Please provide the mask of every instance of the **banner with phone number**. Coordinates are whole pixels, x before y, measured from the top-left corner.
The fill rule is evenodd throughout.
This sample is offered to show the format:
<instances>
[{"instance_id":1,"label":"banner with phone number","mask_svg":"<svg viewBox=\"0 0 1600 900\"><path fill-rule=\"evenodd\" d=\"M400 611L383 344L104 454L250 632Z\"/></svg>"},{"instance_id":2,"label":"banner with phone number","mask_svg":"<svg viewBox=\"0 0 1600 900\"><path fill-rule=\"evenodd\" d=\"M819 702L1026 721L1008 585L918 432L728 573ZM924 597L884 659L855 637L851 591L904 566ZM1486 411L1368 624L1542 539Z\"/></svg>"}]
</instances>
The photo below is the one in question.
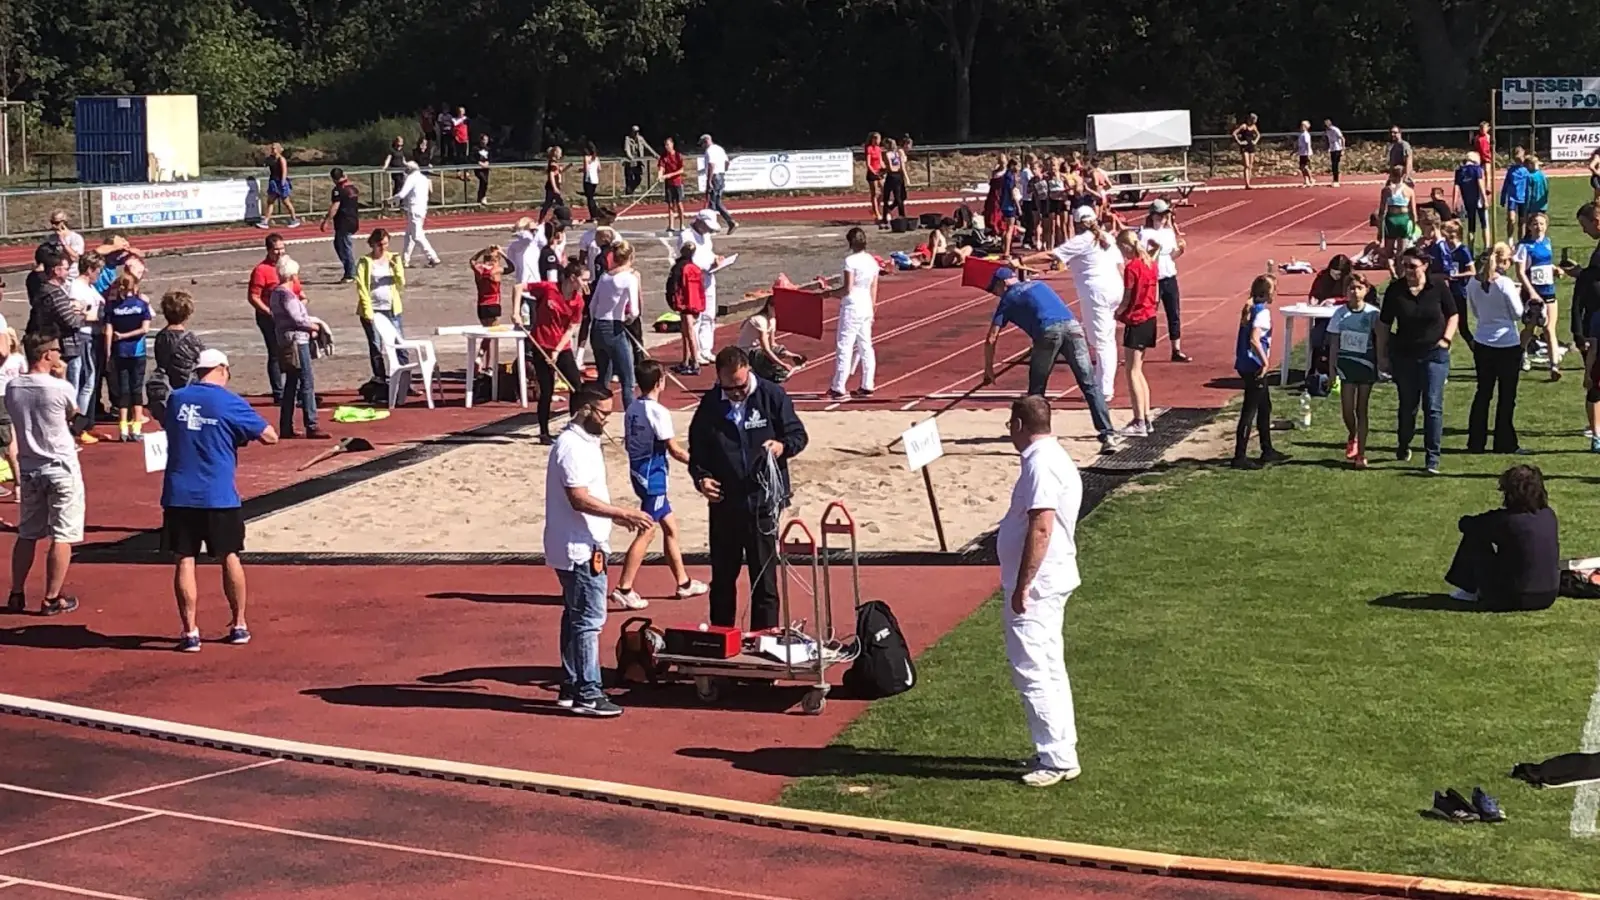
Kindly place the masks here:
<instances>
[{"instance_id":1,"label":"banner with phone number","mask_svg":"<svg viewBox=\"0 0 1600 900\"><path fill-rule=\"evenodd\" d=\"M724 181L724 192L747 192L849 188L854 183L854 158L851 150L731 155ZM702 155L697 161L699 191L704 192L706 184L705 163Z\"/></svg>"}]
</instances>

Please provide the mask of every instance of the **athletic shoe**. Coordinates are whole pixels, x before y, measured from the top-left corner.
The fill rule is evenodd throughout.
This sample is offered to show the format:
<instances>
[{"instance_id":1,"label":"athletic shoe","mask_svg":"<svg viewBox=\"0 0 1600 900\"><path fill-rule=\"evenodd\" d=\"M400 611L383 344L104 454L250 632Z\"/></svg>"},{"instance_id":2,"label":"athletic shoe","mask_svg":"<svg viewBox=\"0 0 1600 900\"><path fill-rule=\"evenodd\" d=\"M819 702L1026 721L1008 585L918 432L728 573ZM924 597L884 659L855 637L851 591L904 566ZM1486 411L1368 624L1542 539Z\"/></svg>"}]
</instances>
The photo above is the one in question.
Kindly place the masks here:
<instances>
[{"instance_id":1,"label":"athletic shoe","mask_svg":"<svg viewBox=\"0 0 1600 900\"><path fill-rule=\"evenodd\" d=\"M41 614L45 616L53 616L73 612L78 608L79 604L75 597L66 596L44 600L41 609Z\"/></svg>"},{"instance_id":2,"label":"athletic shoe","mask_svg":"<svg viewBox=\"0 0 1600 900\"><path fill-rule=\"evenodd\" d=\"M264 220L259 220L255 223L255 227L262 230L270 230L270 223Z\"/></svg>"},{"instance_id":3,"label":"athletic shoe","mask_svg":"<svg viewBox=\"0 0 1600 900\"><path fill-rule=\"evenodd\" d=\"M577 700L570 709L573 714L587 717L608 718L620 716L624 710L604 696L589 700Z\"/></svg>"},{"instance_id":4,"label":"athletic shoe","mask_svg":"<svg viewBox=\"0 0 1600 900\"><path fill-rule=\"evenodd\" d=\"M1367 459L1364 454L1357 456L1354 461L1355 468L1364 470L1370 467Z\"/></svg>"},{"instance_id":5,"label":"athletic shoe","mask_svg":"<svg viewBox=\"0 0 1600 900\"><path fill-rule=\"evenodd\" d=\"M848 395L841 391L831 390L831 389L824 395L826 399L836 401L842 401L846 399Z\"/></svg>"},{"instance_id":6,"label":"athletic shoe","mask_svg":"<svg viewBox=\"0 0 1600 900\"><path fill-rule=\"evenodd\" d=\"M1398 449L1396 452L1396 460L1402 462L1407 462L1411 460L1412 456L1411 450L1407 448L1408 449Z\"/></svg>"},{"instance_id":7,"label":"athletic shoe","mask_svg":"<svg viewBox=\"0 0 1600 900\"><path fill-rule=\"evenodd\" d=\"M181 652L194 653L201 651L201 642L199 634L190 634L183 636L175 649Z\"/></svg>"},{"instance_id":8,"label":"athletic shoe","mask_svg":"<svg viewBox=\"0 0 1600 900\"><path fill-rule=\"evenodd\" d=\"M247 628L236 626L230 626L227 636L221 642L231 645L244 645L249 643L251 639L251 635Z\"/></svg>"},{"instance_id":9,"label":"athletic shoe","mask_svg":"<svg viewBox=\"0 0 1600 900\"><path fill-rule=\"evenodd\" d=\"M1350 438L1347 442L1345 449L1345 457L1349 460L1353 460L1357 458L1360 453L1357 442L1354 438Z\"/></svg>"},{"instance_id":10,"label":"athletic shoe","mask_svg":"<svg viewBox=\"0 0 1600 900\"><path fill-rule=\"evenodd\" d=\"M1424 470L1426 474L1433 476L1441 475L1441 470L1439 464L1436 463L1427 465Z\"/></svg>"},{"instance_id":11,"label":"athletic shoe","mask_svg":"<svg viewBox=\"0 0 1600 900\"><path fill-rule=\"evenodd\" d=\"M290 220L285 227L292 229L301 227L302 223L298 218Z\"/></svg>"},{"instance_id":12,"label":"athletic shoe","mask_svg":"<svg viewBox=\"0 0 1600 900\"><path fill-rule=\"evenodd\" d=\"M709 589L708 585L697 580L691 579L686 584L680 585L676 588L675 595L678 599L685 599L701 595L708 593Z\"/></svg>"},{"instance_id":13,"label":"athletic shoe","mask_svg":"<svg viewBox=\"0 0 1600 900\"><path fill-rule=\"evenodd\" d=\"M1100 438L1102 453L1108 455L1115 454L1121 447L1120 440L1114 435L1107 435Z\"/></svg>"},{"instance_id":14,"label":"athletic shoe","mask_svg":"<svg viewBox=\"0 0 1600 900\"><path fill-rule=\"evenodd\" d=\"M25 595L19 592L15 592L8 595L7 606L7 612L13 614L20 614L26 611L26 602Z\"/></svg>"},{"instance_id":15,"label":"athletic shoe","mask_svg":"<svg viewBox=\"0 0 1600 900\"><path fill-rule=\"evenodd\" d=\"M1595 453L1600 453L1600 436L1592 436L1590 439L1590 452Z\"/></svg>"},{"instance_id":16,"label":"athletic shoe","mask_svg":"<svg viewBox=\"0 0 1600 900\"><path fill-rule=\"evenodd\" d=\"M1259 457L1259 461L1264 465L1275 464L1285 462L1291 459L1290 455L1274 450L1270 450L1265 452Z\"/></svg>"},{"instance_id":17,"label":"athletic shoe","mask_svg":"<svg viewBox=\"0 0 1600 900\"><path fill-rule=\"evenodd\" d=\"M1506 821L1506 815L1496 799L1486 794L1481 787L1475 787L1472 796L1472 806L1478 813L1481 821L1491 823L1500 823Z\"/></svg>"},{"instance_id":18,"label":"athletic shoe","mask_svg":"<svg viewBox=\"0 0 1600 900\"><path fill-rule=\"evenodd\" d=\"M864 399L865 398L870 398L874 393L872 389L864 388L858 388L850 392L852 397Z\"/></svg>"},{"instance_id":19,"label":"athletic shoe","mask_svg":"<svg viewBox=\"0 0 1600 900\"><path fill-rule=\"evenodd\" d=\"M1478 598L1476 593L1467 591L1461 588L1453 588L1449 595L1450 599L1458 602L1467 603L1473 603L1477 602Z\"/></svg>"},{"instance_id":20,"label":"athletic shoe","mask_svg":"<svg viewBox=\"0 0 1600 900\"><path fill-rule=\"evenodd\" d=\"M1129 437L1145 437L1149 435L1149 429L1147 424L1141 421L1136 420L1132 422L1121 431L1122 436Z\"/></svg>"},{"instance_id":21,"label":"athletic shoe","mask_svg":"<svg viewBox=\"0 0 1600 900\"><path fill-rule=\"evenodd\" d=\"M1061 782L1075 780L1081 773L1081 769L1075 768L1063 770L1039 766L1022 775L1020 781L1027 786L1041 788L1053 786Z\"/></svg>"},{"instance_id":22,"label":"athletic shoe","mask_svg":"<svg viewBox=\"0 0 1600 900\"><path fill-rule=\"evenodd\" d=\"M1479 814L1455 789L1450 789L1445 792L1435 792L1432 806L1421 813L1426 817L1460 823L1479 821Z\"/></svg>"},{"instance_id":23,"label":"athletic shoe","mask_svg":"<svg viewBox=\"0 0 1600 900\"><path fill-rule=\"evenodd\" d=\"M1532 363L1531 358L1529 354L1524 354L1521 365L1522 372L1527 372L1531 371Z\"/></svg>"},{"instance_id":24,"label":"athletic shoe","mask_svg":"<svg viewBox=\"0 0 1600 900\"><path fill-rule=\"evenodd\" d=\"M1191 357L1179 351L1174 351L1170 358L1172 362L1179 363L1187 363L1192 361Z\"/></svg>"},{"instance_id":25,"label":"athletic shoe","mask_svg":"<svg viewBox=\"0 0 1600 900\"><path fill-rule=\"evenodd\" d=\"M1234 457L1230 463L1230 468L1237 470L1250 471L1255 471L1264 468L1263 464L1247 457Z\"/></svg>"},{"instance_id":26,"label":"athletic shoe","mask_svg":"<svg viewBox=\"0 0 1600 900\"><path fill-rule=\"evenodd\" d=\"M635 591L631 589L625 591L619 588L613 590L610 596L611 601L625 610L639 610L648 607L648 602Z\"/></svg>"},{"instance_id":27,"label":"athletic shoe","mask_svg":"<svg viewBox=\"0 0 1600 900\"><path fill-rule=\"evenodd\" d=\"M556 705L560 708L569 710L573 708L575 701L574 695L567 688L563 687L559 690Z\"/></svg>"}]
</instances>

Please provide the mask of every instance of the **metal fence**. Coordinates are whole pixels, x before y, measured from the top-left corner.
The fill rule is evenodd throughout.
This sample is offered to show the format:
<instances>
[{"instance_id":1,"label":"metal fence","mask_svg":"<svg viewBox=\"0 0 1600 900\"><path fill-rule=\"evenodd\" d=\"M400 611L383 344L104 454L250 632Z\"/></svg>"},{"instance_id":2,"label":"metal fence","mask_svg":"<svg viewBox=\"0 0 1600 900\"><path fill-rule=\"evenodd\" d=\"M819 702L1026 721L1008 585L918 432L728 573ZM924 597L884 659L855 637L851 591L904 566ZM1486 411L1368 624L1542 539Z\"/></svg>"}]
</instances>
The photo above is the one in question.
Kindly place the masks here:
<instances>
[{"instance_id":1,"label":"metal fence","mask_svg":"<svg viewBox=\"0 0 1600 900\"><path fill-rule=\"evenodd\" d=\"M907 171L908 187L914 190L954 189L986 179L991 159L998 153L1066 154L1087 151L1084 137L1040 137L978 143L914 145ZM441 210L534 208L544 199L545 162L541 160L492 163L486 206L478 204L477 165L435 165L426 170L433 181L432 206ZM65 210L80 230L101 231L100 190L110 185L70 185L0 190L0 240L42 237L52 210ZM1192 177L1203 180L1240 175L1240 157L1230 134L1195 135L1186 156ZM1463 152L1477 125L1404 130L1416 149L1420 169L1452 164L1447 155ZM295 212L309 222L327 214L333 185L326 169L301 166L291 171ZM379 211L394 192L393 169L345 167L345 173L361 190L363 210ZM623 207L639 196L625 194L624 159L603 158L596 199L602 206ZM1526 124L1500 124L1495 131L1496 152L1507 153L1516 145L1535 147L1548 125L1581 123L1540 121L1538 134ZM1104 162L1113 171L1129 167L1170 165L1182 159L1182 150L1111 154ZM1358 148L1388 143L1388 129L1347 130L1346 170L1354 172ZM1258 160L1276 153L1292 160L1296 133L1280 132L1261 135ZM207 176L261 178L263 169L210 169ZM581 203L578 179L569 178L563 189L569 204ZM644 184L660 197L653 160L647 160ZM854 190L865 192L864 168L857 166ZM1322 128L1311 131L1319 153L1323 148ZM737 150L737 155L784 151ZM572 164L569 173L582 168Z\"/></svg>"}]
</instances>

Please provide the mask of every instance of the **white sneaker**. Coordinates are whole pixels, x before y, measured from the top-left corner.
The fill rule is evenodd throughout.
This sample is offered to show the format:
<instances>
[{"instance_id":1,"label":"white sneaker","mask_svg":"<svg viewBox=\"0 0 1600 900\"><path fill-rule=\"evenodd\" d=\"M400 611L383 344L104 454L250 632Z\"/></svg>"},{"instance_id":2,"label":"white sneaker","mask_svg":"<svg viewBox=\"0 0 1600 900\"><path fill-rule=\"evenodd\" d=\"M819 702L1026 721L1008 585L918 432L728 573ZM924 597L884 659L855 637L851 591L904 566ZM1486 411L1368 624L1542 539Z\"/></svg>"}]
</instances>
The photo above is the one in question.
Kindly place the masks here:
<instances>
[{"instance_id":1,"label":"white sneaker","mask_svg":"<svg viewBox=\"0 0 1600 900\"><path fill-rule=\"evenodd\" d=\"M1478 596L1473 592L1469 592L1459 588L1454 588L1449 595L1451 599L1458 602L1473 603L1477 602Z\"/></svg>"},{"instance_id":2,"label":"white sneaker","mask_svg":"<svg viewBox=\"0 0 1600 900\"><path fill-rule=\"evenodd\" d=\"M1070 781L1076 779L1081 773L1081 769L1077 768L1063 770L1040 766L1024 774L1020 779L1023 784L1032 787L1050 787L1064 781Z\"/></svg>"},{"instance_id":3,"label":"white sneaker","mask_svg":"<svg viewBox=\"0 0 1600 900\"><path fill-rule=\"evenodd\" d=\"M701 595L708 593L709 589L708 585L697 580L691 579L687 584L678 586L675 592L675 596L679 599L686 599Z\"/></svg>"},{"instance_id":4,"label":"white sneaker","mask_svg":"<svg viewBox=\"0 0 1600 900\"><path fill-rule=\"evenodd\" d=\"M626 610L639 610L647 607L649 603L634 590L624 591L615 588L611 594L611 601Z\"/></svg>"},{"instance_id":5,"label":"white sneaker","mask_svg":"<svg viewBox=\"0 0 1600 900\"><path fill-rule=\"evenodd\" d=\"M1141 421L1133 421L1121 431L1122 436L1133 437L1145 437L1149 435L1148 425Z\"/></svg>"}]
</instances>

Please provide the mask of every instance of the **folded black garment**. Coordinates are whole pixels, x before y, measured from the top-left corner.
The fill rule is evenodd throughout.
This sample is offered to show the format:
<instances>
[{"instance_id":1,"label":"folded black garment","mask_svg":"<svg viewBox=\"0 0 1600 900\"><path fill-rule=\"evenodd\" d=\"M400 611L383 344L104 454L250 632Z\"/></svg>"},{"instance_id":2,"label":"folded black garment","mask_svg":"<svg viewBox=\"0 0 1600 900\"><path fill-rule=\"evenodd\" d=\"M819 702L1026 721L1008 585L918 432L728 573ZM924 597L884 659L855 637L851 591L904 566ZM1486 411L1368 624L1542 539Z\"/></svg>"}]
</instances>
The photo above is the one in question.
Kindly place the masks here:
<instances>
[{"instance_id":1,"label":"folded black garment","mask_svg":"<svg viewBox=\"0 0 1600 900\"><path fill-rule=\"evenodd\" d=\"M1538 763L1519 763L1514 766L1510 776L1524 781L1537 788L1562 787L1571 787L1600 781L1600 753L1568 753L1555 756Z\"/></svg>"}]
</instances>

